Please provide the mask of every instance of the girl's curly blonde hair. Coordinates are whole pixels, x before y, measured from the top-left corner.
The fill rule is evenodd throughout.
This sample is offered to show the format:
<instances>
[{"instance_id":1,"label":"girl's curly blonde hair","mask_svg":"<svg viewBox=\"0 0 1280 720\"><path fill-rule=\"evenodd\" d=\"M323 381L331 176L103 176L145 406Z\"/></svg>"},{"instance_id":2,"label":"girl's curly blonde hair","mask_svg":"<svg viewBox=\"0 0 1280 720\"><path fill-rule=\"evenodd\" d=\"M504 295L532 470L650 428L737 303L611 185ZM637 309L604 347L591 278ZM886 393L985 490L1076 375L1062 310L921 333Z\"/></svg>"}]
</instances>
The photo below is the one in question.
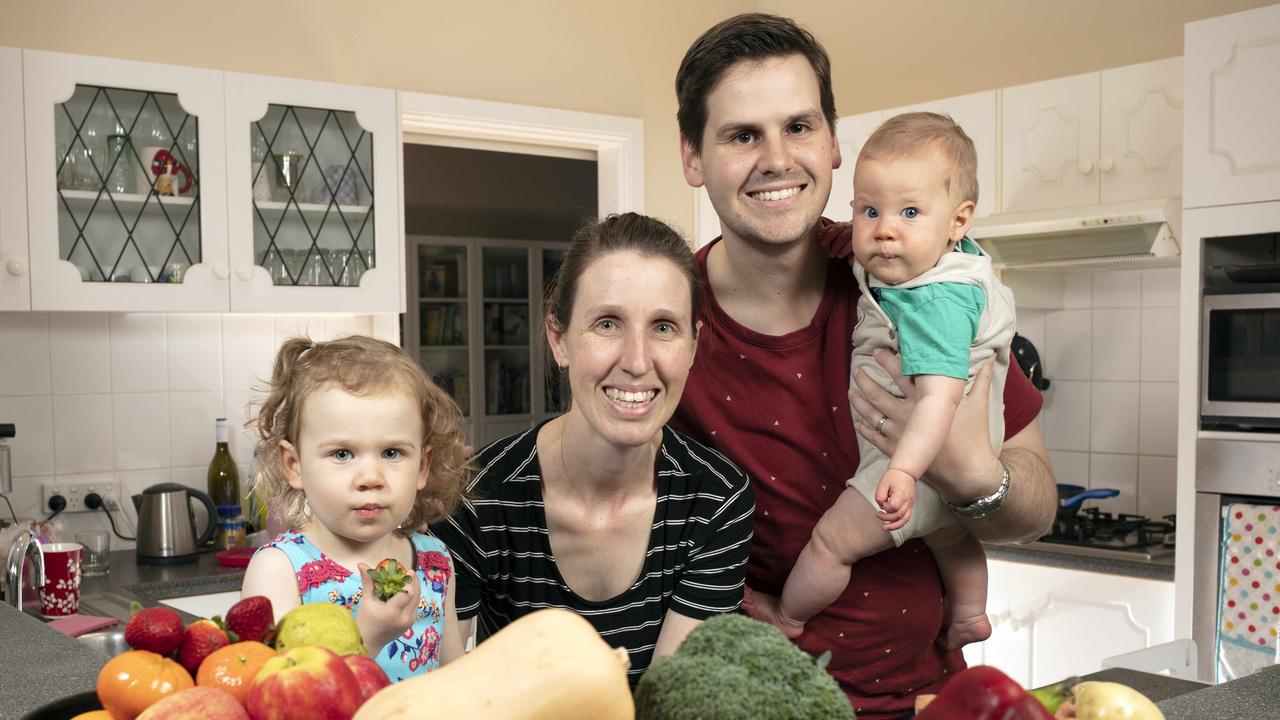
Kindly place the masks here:
<instances>
[{"instance_id":1,"label":"girl's curly blonde hair","mask_svg":"<svg viewBox=\"0 0 1280 720\"><path fill-rule=\"evenodd\" d=\"M275 361L272 376L255 419L248 423L257 429L257 463L253 478L253 493L256 500L291 528L299 529L308 518L304 493L288 485L279 448L281 439L297 446L303 404L315 391L336 387L356 395L396 392L409 392L420 408L424 431L422 440L424 452L430 449L429 478L425 487L418 492L412 511L396 532L407 536L425 523L437 522L451 516L463 498L468 472L461 414L454 400L430 379L419 364L401 348L384 341L365 336L352 336L330 341L315 342L305 337L292 337L281 346Z\"/></svg>"}]
</instances>

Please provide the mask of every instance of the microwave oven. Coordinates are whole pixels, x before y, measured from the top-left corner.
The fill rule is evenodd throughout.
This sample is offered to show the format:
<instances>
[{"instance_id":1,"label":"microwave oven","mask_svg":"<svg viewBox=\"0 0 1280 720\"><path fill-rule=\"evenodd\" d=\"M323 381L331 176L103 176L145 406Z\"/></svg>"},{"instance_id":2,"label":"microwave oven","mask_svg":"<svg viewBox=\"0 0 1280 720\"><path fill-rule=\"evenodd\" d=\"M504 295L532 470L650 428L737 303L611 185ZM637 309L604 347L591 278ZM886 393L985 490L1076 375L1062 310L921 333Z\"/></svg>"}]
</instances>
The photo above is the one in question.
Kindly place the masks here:
<instances>
[{"instance_id":1,"label":"microwave oven","mask_svg":"<svg viewBox=\"0 0 1280 720\"><path fill-rule=\"evenodd\" d=\"M1203 306L1200 410L1202 426L1248 429L1280 429L1280 292L1205 295Z\"/></svg>"}]
</instances>

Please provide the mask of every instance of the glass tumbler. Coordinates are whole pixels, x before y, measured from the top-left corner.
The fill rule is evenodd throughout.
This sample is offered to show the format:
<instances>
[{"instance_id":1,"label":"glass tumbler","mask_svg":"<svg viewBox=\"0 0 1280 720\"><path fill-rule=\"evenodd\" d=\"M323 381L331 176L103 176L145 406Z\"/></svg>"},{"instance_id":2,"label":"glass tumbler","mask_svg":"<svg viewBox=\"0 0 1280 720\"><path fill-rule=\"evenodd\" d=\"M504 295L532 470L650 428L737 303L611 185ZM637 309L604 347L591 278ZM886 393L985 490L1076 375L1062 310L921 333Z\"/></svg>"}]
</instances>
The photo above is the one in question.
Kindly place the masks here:
<instances>
[{"instance_id":1,"label":"glass tumbler","mask_svg":"<svg viewBox=\"0 0 1280 720\"><path fill-rule=\"evenodd\" d=\"M75 541L83 547L81 572L84 577L95 577L107 575L109 570L110 534L104 531L88 531L76 533Z\"/></svg>"}]
</instances>

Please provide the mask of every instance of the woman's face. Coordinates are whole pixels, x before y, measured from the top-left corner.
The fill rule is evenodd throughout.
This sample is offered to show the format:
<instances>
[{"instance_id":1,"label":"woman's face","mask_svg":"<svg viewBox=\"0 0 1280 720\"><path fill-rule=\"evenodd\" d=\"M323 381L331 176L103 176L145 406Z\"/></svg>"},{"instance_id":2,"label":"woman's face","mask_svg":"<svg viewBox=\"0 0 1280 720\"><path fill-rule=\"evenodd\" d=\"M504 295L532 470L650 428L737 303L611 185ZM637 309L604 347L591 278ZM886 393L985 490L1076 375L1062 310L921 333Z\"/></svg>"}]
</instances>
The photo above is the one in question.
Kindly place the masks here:
<instances>
[{"instance_id":1,"label":"woman's face","mask_svg":"<svg viewBox=\"0 0 1280 720\"><path fill-rule=\"evenodd\" d=\"M568 326L558 333L548 321L547 336L557 363L568 371L573 397L570 413L580 413L596 433L616 446L635 447L650 442L673 414L679 403L696 348L696 331L691 312L691 292L688 279L669 259L623 250L600 256L587 266L580 277Z\"/></svg>"}]
</instances>

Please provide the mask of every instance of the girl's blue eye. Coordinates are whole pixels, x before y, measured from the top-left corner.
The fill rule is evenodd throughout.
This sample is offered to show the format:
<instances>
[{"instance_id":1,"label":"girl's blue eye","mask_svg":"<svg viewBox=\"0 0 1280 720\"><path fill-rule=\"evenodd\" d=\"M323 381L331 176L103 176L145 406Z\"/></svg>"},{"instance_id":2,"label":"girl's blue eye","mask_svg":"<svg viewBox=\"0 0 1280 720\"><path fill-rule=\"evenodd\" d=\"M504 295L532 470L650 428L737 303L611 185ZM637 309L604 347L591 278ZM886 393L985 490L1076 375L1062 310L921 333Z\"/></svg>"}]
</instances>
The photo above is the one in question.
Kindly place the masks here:
<instances>
[{"instance_id":1,"label":"girl's blue eye","mask_svg":"<svg viewBox=\"0 0 1280 720\"><path fill-rule=\"evenodd\" d=\"M333 452L333 456L338 460L343 461L351 459L351 454L349 450L344 449L340 449Z\"/></svg>"},{"instance_id":2,"label":"girl's blue eye","mask_svg":"<svg viewBox=\"0 0 1280 720\"><path fill-rule=\"evenodd\" d=\"M921 213L918 209L914 207L908 207L903 210L902 213L903 216L909 219L913 219L917 217Z\"/></svg>"},{"instance_id":3,"label":"girl's blue eye","mask_svg":"<svg viewBox=\"0 0 1280 720\"><path fill-rule=\"evenodd\" d=\"M863 215L868 218L871 219L877 218L879 215L878 211L872 207L866 207L863 211Z\"/></svg>"},{"instance_id":4,"label":"girl's blue eye","mask_svg":"<svg viewBox=\"0 0 1280 720\"><path fill-rule=\"evenodd\" d=\"M390 459L392 460L400 458L402 454L401 454L400 450L393 448L389 448L383 451L383 457L386 459Z\"/></svg>"}]
</instances>

